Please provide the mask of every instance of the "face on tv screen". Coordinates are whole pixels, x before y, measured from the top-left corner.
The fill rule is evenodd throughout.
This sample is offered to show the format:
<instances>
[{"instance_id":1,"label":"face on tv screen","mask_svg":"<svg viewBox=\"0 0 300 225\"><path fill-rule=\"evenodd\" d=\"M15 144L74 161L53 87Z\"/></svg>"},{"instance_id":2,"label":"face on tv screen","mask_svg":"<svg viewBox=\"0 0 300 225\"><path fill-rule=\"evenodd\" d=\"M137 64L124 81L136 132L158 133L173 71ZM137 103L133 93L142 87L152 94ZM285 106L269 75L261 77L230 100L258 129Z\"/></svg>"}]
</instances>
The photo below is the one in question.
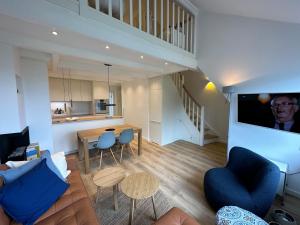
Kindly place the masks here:
<instances>
[{"instance_id":1,"label":"face on tv screen","mask_svg":"<svg viewBox=\"0 0 300 225\"><path fill-rule=\"evenodd\" d=\"M266 93L262 94L238 94L238 122L246 123L266 127L291 132L300 133L300 112L299 108L300 98L300 93L283 93L271 94Z\"/></svg>"}]
</instances>

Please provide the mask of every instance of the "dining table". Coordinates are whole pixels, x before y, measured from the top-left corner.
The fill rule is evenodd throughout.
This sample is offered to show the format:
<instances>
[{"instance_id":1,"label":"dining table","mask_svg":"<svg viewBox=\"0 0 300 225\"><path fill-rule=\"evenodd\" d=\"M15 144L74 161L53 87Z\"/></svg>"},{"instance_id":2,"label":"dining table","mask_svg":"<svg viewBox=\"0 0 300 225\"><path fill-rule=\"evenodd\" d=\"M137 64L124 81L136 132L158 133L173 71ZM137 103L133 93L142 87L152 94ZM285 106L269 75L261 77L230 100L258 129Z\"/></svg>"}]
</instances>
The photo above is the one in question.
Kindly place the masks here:
<instances>
[{"instance_id":1,"label":"dining table","mask_svg":"<svg viewBox=\"0 0 300 225\"><path fill-rule=\"evenodd\" d=\"M116 137L118 137L123 130L128 129L133 129L133 132L138 136L137 140L138 142L138 155L142 155L142 129L138 127L128 124L124 124L122 125L113 125L108 127L104 127L92 129L84 130L77 131L78 145L79 158L80 160L84 160L85 174L89 173L90 169L90 161L88 144L92 142L96 142L101 134L108 131L113 131Z\"/></svg>"}]
</instances>

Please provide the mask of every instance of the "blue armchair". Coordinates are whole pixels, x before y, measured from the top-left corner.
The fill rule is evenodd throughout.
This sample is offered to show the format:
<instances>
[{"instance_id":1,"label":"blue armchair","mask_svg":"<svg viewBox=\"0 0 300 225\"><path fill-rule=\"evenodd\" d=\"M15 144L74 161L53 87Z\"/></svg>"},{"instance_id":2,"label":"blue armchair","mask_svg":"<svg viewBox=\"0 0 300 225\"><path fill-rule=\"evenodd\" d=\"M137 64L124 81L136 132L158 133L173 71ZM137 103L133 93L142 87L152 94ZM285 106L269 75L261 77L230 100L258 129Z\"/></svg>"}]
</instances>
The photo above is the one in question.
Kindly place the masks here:
<instances>
[{"instance_id":1,"label":"blue armchair","mask_svg":"<svg viewBox=\"0 0 300 225\"><path fill-rule=\"evenodd\" d=\"M204 189L206 198L212 207L217 210L224 206L232 205L240 207L249 211L261 217L265 216L275 197L280 177L280 172L278 167L273 163L261 156L247 149L240 147L233 147L229 154L229 160L227 164L224 168L214 168L207 171L204 177Z\"/></svg>"}]
</instances>

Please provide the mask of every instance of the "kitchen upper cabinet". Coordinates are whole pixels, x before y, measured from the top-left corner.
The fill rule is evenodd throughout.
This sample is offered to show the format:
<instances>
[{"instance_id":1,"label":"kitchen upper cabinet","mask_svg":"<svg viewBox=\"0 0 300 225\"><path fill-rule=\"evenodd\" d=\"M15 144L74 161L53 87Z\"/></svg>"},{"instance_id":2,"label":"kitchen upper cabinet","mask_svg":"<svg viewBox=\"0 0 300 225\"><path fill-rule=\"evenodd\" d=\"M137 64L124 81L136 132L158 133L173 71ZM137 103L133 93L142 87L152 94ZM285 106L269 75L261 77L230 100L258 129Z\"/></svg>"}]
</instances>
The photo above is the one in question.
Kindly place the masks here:
<instances>
[{"instance_id":1,"label":"kitchen upper cabinet","mask_svg":"<svg viewBox=\"0 0 300 225\"><path fill-rule=\"evenodd\" d=\"M109 98L108 93L108 88L107 83L103 82L94 81L93 84L94 95L94 99L107 99Z\"/></svg>"},{"instance_id":2,"label":"kitchen upper cabinet","mask_svg":"<svg viewBox=\"0 0 300 225\"><path fill-rule=\"evenodd\" d=\"M82 101L92 101L92 82L90 81L81 81L81 97Z\"/></svg>"},{"instance_id":3,"label":"kitchen upper cabinet","mask_svg":"<svg viewBox=\"0 0 300 225\"><path fill-rule=\"evenodd\" d=\"M61 102L62 101L70 101L72 98L72 101L92 101L92 81L73 80L64 80L60 78L49 78L49 83L50 99L52 102L55 101Z\"/></svg>"},{"instance_id":4,"label":"kitchen upper cabinet","mask_svg":"<svg viewBox=\"0 0 300 225\"><path fill-rule=\"evenodd\" d=\"M79 80L71 80L71 89L72 97L72 101L80 101L82 100L81 93L81 81Z\"/></svg>"},{"instance_id":5,"label":"kitchen upper cabinet","mask_svg":"<svg viewBox=\"0 0 300 225\"><path fill-rule=\"evenodd\" d=\"M66 86L64 88L64 84L62 79L58 78L49 78L49 82L50 98L51 101L67 101L66 96L63 94L67 91Z\"/></svg>"}]
</instances>

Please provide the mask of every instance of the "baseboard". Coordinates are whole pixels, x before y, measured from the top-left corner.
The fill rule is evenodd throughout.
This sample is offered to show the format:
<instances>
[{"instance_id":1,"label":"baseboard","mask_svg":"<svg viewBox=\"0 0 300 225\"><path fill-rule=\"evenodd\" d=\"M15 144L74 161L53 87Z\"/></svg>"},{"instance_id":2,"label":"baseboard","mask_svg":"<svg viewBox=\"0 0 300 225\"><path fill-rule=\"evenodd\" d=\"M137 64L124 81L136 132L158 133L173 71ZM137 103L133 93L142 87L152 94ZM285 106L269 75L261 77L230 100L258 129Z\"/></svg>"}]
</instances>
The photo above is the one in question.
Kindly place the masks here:
<instances>
[{"instance_id":1,"label":"baseboard","mask_svg":"<svg viewBox=\"0 0 300 225\"><path fill-rule=\"evenodd\" d=\"M289 188L286 188L285 191L286 193L299 199L300 199L300 192L293 190Z\"/></svg>"}]
</instances>

